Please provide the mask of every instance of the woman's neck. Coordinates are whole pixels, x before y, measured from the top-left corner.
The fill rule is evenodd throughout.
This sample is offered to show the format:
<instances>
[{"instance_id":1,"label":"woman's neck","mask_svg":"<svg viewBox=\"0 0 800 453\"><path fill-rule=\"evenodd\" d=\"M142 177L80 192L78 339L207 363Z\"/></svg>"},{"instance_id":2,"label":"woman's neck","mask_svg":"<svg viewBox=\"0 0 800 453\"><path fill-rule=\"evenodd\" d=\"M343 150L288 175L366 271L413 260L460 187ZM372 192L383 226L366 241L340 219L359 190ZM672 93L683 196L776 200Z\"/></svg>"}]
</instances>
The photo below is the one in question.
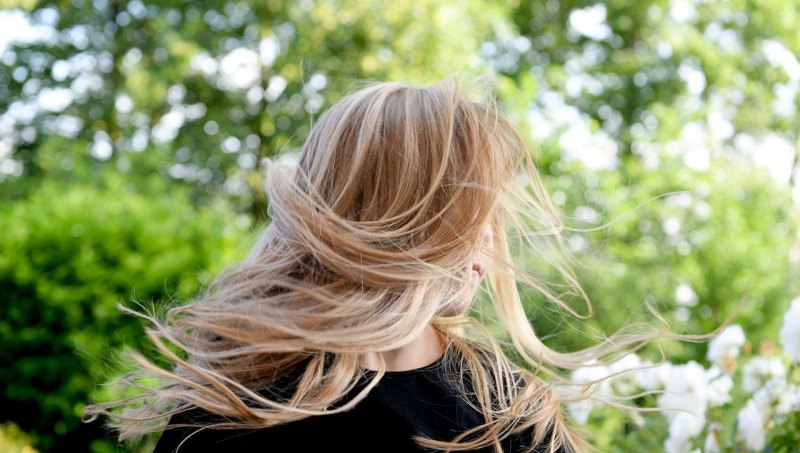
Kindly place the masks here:
<instances>
[{"instance_id":1,"label":"woman's neck","mask_svg":"<svg viewBox=\"0 0 800 453\"><path fill-rule=\"evenodd\" d=\"M379 355L383 357L386 365L386 371L404 371L411 370L423 367L432 363L439 359L445 351L446 345L445 339L430 323L421 334L409 343L399 348L393 350L376 353L367 353L365 365L367 369L376 370L379 368Z\"/></svg>"}]
</instances>

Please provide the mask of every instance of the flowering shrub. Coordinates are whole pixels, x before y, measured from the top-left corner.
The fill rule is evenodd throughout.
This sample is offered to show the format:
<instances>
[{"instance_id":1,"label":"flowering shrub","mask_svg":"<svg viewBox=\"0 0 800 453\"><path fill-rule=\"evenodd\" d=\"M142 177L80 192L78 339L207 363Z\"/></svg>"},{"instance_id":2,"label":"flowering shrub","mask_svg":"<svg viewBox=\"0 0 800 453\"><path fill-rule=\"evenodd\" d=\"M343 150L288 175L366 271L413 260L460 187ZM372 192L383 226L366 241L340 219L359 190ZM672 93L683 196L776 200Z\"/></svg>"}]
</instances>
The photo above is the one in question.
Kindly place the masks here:
<instances>
[{"instance_id":1,"label":"flowering shrub","mask_svg":"<svg viewBox=\"0 0 800 453\"><path fill-rule=\"evenodd\" d=\"M708 369L694 360L681 365L668 362L653 364L632 353L607 366L595 365L575 370L570 378L574 384L590 384L592 399L568 404L568 410L578 423L587 424L587 429L606 430L620 425L613 412L606 409L621 399L631 401L645 408L655 404L661 415L648 414L637 411L628 414L631 423L624 424L625 435L614 437L615 448L625 450L638 442L647 450L641 443L658 438L659 446L650 444L651 448L673 453L739 451L794 452L800 445L800 313L800 298L796 298L785 315L779 341L783 352L772 342L763 342L757 354L742 354L743 348L747 353L745 333L740 325L730 325L709 343L707 357L709 364Z\"/></svg>"}]
</instances>

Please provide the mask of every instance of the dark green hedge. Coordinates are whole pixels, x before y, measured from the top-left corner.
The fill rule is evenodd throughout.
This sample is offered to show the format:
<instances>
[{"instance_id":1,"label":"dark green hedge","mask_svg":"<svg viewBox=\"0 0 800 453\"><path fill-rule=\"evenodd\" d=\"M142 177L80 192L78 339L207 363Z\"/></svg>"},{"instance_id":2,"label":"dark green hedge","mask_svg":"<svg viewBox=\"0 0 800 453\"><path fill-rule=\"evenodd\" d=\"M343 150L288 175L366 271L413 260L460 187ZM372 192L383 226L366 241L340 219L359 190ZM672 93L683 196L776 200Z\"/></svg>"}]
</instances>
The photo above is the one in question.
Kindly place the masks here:
<instances>
[{"instance_id":1,"label":"dark green hedge","mask_svg":"<svg viewBox=\"0 0 800 453\"><path fill-rule=\"evenodd\" d=\"M115 304L136 301L152 302L157 307L193 296L207 279L243 252L248 225L224 204L212 204L200 210L177 191L149 197L118 185L101 188L80 185L67 188L46 183L27 197L0 209L0 364L0 421L12 420L35 438L37 448L46 451L99 451L113 449L113 441L105 441L100 422L85 425L79 420L85 403L96 390L96 386L115 372L113 356L125 345L146 350L140 320L120 313Z\"/></svg>"}]
</instances>

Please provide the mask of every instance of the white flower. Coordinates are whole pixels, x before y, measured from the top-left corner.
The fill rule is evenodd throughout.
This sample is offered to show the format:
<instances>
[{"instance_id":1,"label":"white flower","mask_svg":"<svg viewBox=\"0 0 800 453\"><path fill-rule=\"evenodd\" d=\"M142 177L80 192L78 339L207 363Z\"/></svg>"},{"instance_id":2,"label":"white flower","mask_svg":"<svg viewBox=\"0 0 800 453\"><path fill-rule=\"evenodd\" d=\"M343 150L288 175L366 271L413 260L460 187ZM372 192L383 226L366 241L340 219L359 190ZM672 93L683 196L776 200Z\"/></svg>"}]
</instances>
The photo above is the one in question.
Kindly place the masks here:
<instances>
[{"instance_id":1,"label":"white flower","mask_svg":"<svg viewBox=\"0 0 800 453\"><path fill-rule=\"evenodd\" d=\"M663 394L659 396L657 401L658 407L665 410L664 414L670 421L683 411L687 411L700 418L704 416L708 402L708 388L706 370L694 360L684 365L675 365L671 367L669 379Z\"/></svg>"},{"instance_id":2,"label":"white flower","mask_svg":"<svg viewBox=\"0 0 800 453\"><path fill-rule=\"evenodd\" d=\"M670 374L663 394L659 396L657 403L659 407L664 410L663 415L670 421L669 436L665 442L664 447L668 453L687 453L691 446L691 440L702 432L705 424L705 413L708 405L709 391L707 373L705 369L696 362L692 361L684 365L677 366L673 365L670 369Z\"/></svg>"},{"instance_id":3,"label":"white flower","mask_svg":"<svg viewBox=\"0 0 800 453\"><path fill-rule=\"evenodd\" d=\"M636 373L636 380L639 385L646 390L650 391L664 388L671 374L672 362L664 362L656 366L647 360L642 365L647 367Z\"/></svg>"},{"instance_id":4,"label":"white flower","mask_svg":"<svg viewBox=\"0 0 800 453\"><path fill-rule=\"evenodd\" d=\"M745 343L745 337L741 326L737 324L729 326L709 343L707 357L711 362L730 374L732 374L736 367L736 359L739 355L740 349Z\"/></svg>"},{"instance_id":5,"label":"white flower","mask_svg":"<svg viewBox=\"0 0 800 453\"><path fill-rule=\"evenodd\" d=\"M767 433L771 419L780 424L782 416L800 407L800 395L797 387L781 378L773 378L754 394L745 407L739 413L737 417L737 438L742 439L750 450L760 451L765 447Z\"/></svg>"},{"instance_id":6,"label":"white flower","mask_svg":"<svg viewBox=\"0 0 800 453\"><path fill-rule=\"evenodd\" d=\"M573 370L571 377L571 383L581 385L591 383L602 379L602 381L592 385L592 391L604 395L611 395L611 389L608 380L603 380L605 378L610 374L608 367L599 365L583 367Z\"/></svg>"},{"instance_id":7,"label":"white flower","mask_svg":"<svg viewBox=\"0 0 800 453\"><path fill-rule=\"evenodd\" d=\"M796 385L787 383L785 389L775 398L775 412L781 415L785 415L791 412L800 411L800 389Z\"/></svg>"},{"instance_id":8,"label":"white flower","mask_svg":"<svg viewBox=\"0 0 800 453\"><path fill-rule=\"evenodd\" d=\"M763 450L766 442L766 425L769 415L768 411L754 399L750 399L745 407L738 413L737 420L737 429L736 434L738 438L744 441L746 445L750 450L759 451Z\"/></svg>"},{"instance_id":9,"label":"white flower","mask_svg":"<svg viewBox=\"0 0 800 453\"><path fill-rule=\"evenodd\" d=\"M602 380L610 374L608 368L604 366L589 366L576 369L572 372L571 381L576 387L581 390L585 389L586 394L580 396L579 391L573 391L565 395L565 399L578 399L567 404L567 408L570 414L575 421L582 424L587 422L590 413L594 408L600 406L596 400L590 399L593 397L601 397L612 395L612 391L611 386L608 380ZM602 381L587 386L586 385L598 380Z\"/></svg>"},{"instance_id":10,"label":"white flower","mask_svg":"<svg viewBox=\"0 0 800 453\"><path fill-rule=\"evenodd\" d=\"M589 416L592 410L597 406L596 402L588 399L567 403L567 409L570 415L577 424L587 424Z\"/></svg>"},{"instance_id":11,"label":"white flower","mask_svg":"<svg viewBox=\"0 0 800 453\"><path fill-rule=\"evenodd\" d=\"M632 393L639 385L637 375L638 371L643 365L642 361L637 354L632 353L626 355L608 366L608 371L609 375L617 375L612 378L612 384L613 388L617 393L622 394Z\"/></svg>"},{"instance_id":12,"label":"white flower","mask_svg":"<svg viewBox=\"0 0 800 453\"><path fill-rule=\"evenodd\" d=\"M778 415L784 415L796 409L800 409L800 390L793 384L787 382L782 378L774 378L765 383L765 385L754 394L753 399L759 406L766 411L773 411Z\"/></svg>"},{"instance_id":13,"label":"white flower","mask_svg":"<svg viewBox=\"0 0 800 453\"><path fill-rule=\"evenodd\" d=\"M706 377L708 384L708 402L711 407L721 406L733 400L730 393L734 386L731 376L722 372L718 367L714 366L706 372Z\"/></svg>"},{"instance_id":14,"label":"white flower","mask_svg":"<svg viewBox=\"0 0 800 453\"><path fill-rule=\"evenodd\" d=\"M781 359L777 357L769 357L755 356L743 367L743 380L742 385L745 390L752 393L763 387L768 381L774 378L786 378L786 369Z\"/></svg>"},{"instance_id":15,"label":"white flower","mask_svg":"<svg viewBox=\"0 0 800 453\"><path fill-rule=\"evenodd\" d=\"M785 354L794 362L800 362L800 296L792 301L790 309L785 314L783 327L780 332L780 341Z\"/></svg>"},{"instance_id":16,"label":"white flower","mask_svg":"<svg viewBox=\"0 0 800 453\"><path fill-rule=\"evenodd\" d=\"M707 435L704 444L704 453L720 453L721 449L720 443L721 437L719 432L721 425L716 422L709 423Z\"/></svg>"},{"instance_id":17,"label":"white flower","mask_svg":"<svg viewBox=\"0 0 800 453\"><path fill-rule=\"evenodd\" d=\"M691 446L691 439L697 436L702 432L704 425L703 421L694 415L684 412L680 412L672 420L669 427L669 436L664 445L666 453L688 453Z\"/></svg>"},{"instance_id":18,"label":"white flower","mask_svg":"<svg viewBox=\"0 0 800 453\"><path fill-rule=\"evenodd\" d=\"M620 372L622 372L639 368L642 366L642 362L638 355L634 353L631 353L626 355L620 359L612 363L608 366L608 370L610 374L614 374Z\"/></svg>"}]
</instances>

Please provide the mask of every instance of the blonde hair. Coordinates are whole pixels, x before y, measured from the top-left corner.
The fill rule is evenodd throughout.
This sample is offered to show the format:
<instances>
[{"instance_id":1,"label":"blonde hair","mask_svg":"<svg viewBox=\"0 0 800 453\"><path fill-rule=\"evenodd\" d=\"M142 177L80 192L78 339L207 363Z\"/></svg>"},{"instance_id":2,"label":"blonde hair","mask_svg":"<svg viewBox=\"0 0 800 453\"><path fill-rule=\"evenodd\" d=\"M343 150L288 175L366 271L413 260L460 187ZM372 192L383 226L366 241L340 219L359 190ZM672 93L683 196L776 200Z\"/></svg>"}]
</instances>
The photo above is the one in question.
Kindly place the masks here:
<instances>
[{"instance_id":1,"label":"blonde hair","mask_svg":"<svg viewBox=\"0 0 800 453\"><path fill-rule=\"evenodd\" d=\"M470 388L457 379L462 394L475 398L471 404L484 415L485 423L449 441L416 438L421 445L444 450L462 450L490 446L501 452L500 440L511 434L528 430L536 446L547 441L551 450L581 451L587 448L565 420L560 399L537 375L541 372L559 380L557 369L573 369L637 346L659 335L620 335L588 349L572 353L553 352L540 341L525 316L516 283L533 286L554 303L567 307L550 287L511 261L512 247L539 249L549 236L557 242L563 226L550 200L523 138L490 99L472 102L453 79L425 89L398 83L376 83L347 96L322 115L312 130L293 169L270 165L267 188L271 221L248 256L219 275L197 301L170 309L165 319L145 315L152 325L146 332L173 367L168 371L134 353L138 370L127 378L127 385L139 387L139 394L126 400L89 405L88 416L107 415L123 440L163 429L169 416L198 407L226 418L214 428L252 428L273 426L312 416L346 411L359 403L384 375L385 363L358 395L342 405L335 404L363 378L366 353L392 350L408 343L433 322L457 354L460 374L469 376ZM490 256L486 302L495 312L522 364L513 365L487 327L469 316L439 316L452 311L470 294L470 276L466 274L487 225L492 227L495 245ZM304 367L289 398L269 398L260 392L297 367ZM588 302L568 266L554 260L571 288ZM141 386L141 377L156 378L157 386Z\"/></svg>"}]
</instances>

